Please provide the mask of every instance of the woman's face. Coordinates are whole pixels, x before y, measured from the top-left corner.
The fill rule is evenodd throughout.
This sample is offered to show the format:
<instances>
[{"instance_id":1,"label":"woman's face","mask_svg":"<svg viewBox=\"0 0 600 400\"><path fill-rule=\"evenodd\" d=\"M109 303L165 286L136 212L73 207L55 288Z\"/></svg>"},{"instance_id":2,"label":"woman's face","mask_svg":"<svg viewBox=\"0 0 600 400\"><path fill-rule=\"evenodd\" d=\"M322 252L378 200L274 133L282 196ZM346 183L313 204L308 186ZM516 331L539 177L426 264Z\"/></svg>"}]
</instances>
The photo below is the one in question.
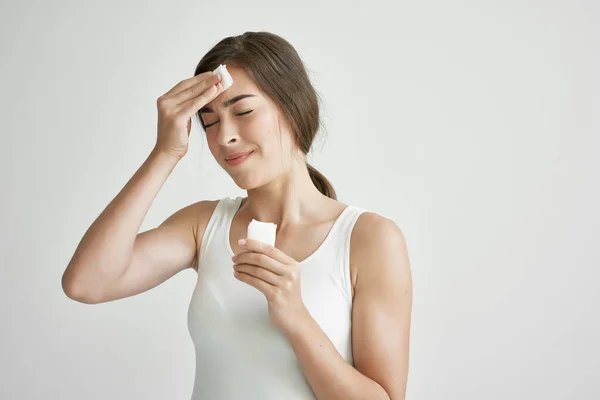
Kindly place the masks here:
<instances>
[{"instance_id":1,"label":"woman's face","mask_svg":"<svg viewBox=\"0 0 600 400\"><path fill-rule=\"evenodd\" d=\"M226 67L233 79L233 84L199 111L206 129L206 136L210 151L220 165L233 179L240 188L247 190L261 186L271 181L289 169L292 162L293 141L289 127L276 105L257 87L248 73L243 68ZM227 160L232 154L251 152L241 163Z\"/></svg>"}]
</instances>

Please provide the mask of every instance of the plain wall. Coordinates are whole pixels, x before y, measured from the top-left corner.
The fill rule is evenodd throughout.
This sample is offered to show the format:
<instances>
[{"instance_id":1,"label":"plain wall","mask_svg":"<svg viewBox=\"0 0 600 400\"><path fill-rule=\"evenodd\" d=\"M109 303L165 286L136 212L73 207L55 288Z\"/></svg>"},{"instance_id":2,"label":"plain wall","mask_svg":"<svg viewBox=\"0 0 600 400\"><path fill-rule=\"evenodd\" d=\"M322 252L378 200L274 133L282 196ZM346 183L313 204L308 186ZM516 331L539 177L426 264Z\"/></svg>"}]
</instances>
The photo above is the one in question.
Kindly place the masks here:
<instances>
[{"instance_id":1,"label":"plain wall","mask_svg":"<svg viewBox=\"0 0 600 400\"><path fill-rule=\"evenodd\" d=\"M154 289L134 297L92 306L72 301L61 290L61 276L84 232L146 159L156 140L156 99L180 80L190 77L203 54L224 37L258 29L274 32L291 41L303 58L323 103L324 130L308 158L333 183L341 202L362 207L394 220L406 236L413 273L414 288L408 400L600 399L600 289L600 182L600 77L600 3L593 1L322 2L238 1L212 3L195 1L59 1L2 2L0 10L1 168L2 179L0 297L0 399L188 399L192 389L195 356L185 319L197 273L188 269ZM195 121L189 151L164 184L140 230L154 228L174 211L199 200L246 195L215 162Z\"/></svg>"}]
</instances>

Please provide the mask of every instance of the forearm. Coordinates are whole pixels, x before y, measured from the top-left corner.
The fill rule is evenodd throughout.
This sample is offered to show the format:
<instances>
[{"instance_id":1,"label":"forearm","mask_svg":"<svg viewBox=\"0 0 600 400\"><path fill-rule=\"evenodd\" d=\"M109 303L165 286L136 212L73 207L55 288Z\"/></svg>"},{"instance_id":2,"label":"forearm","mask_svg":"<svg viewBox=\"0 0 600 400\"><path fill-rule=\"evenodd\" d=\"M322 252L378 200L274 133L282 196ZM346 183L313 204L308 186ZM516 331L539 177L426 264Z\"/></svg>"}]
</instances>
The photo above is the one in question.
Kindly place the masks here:
<instances>
[{"instance_id":1,"label":"forearm","mask_svg":"<svg viewBox=\"0 0 600 400\"><path fill-rule=\"evenodd\" d=\"M153 151L124 187L102 212L86 231L68 265L63 276L63 285L69 292L82 294L86 296L94 297L93 290L101 290L102 285L119 277L129 264L135 239L142 223L151 205L157 194L176 164L176 160L162 153Z\"/></svg>"},{"instance_id":2,"label":"forearm","mask_svg":"<svg viewBox=\"0 0 600 400\"><path fill-rule=\"evenodd\" d=\"M287 334L297 358L310 385L319 400L390 400L389 396L381 385L361 373L351 365L346 362L315 320L308 313L303 324L295 332Z\"/></svg>"}]
</instances>

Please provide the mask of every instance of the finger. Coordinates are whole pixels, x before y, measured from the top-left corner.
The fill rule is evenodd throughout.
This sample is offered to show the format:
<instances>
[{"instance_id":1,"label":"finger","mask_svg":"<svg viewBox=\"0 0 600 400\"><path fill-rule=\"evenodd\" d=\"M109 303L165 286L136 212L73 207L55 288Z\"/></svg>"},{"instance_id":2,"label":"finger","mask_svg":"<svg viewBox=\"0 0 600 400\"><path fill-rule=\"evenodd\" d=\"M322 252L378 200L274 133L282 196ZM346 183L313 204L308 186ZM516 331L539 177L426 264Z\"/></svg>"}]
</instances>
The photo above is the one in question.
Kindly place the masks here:
<instances>
[{"instance_id":1,"label":"finger","mask_svg":"<svg viewBox=\"0 0 600 400\"><path fill-rule=\"evenodd\" d=\"M261 267L269 271L274 274L281 276L284 276L287 271L284 265L270 257L262 253L255 252L249 251L245 251L236 255L234 260L236 264L245 264L256 265Z\"/></svg>"},{"instance_id":2,"label":"finger","mask_svg":"<svg viewBox=\"0 0 600 400\"><path fill-rule=\"evenodd\" d=\"M282 277L260 266L253 265L244 263L239 263L234 266L234 271L241 272L245 273L261 280L273 286L279 286L281 283Z\"/></svg>"},{"instance_id":3,"label":"finger","mask_svg":"<svg viewBox=\"0 0 600 400\"><path fill-rule=\"evenodd\" d=\"M212 86L217 84L220 80L220 75L216 74L203 80L172 96L170 99L174 104L179 105L192 98L196 97L204 92Z\"/></svg>"},{"instance_id":4,"label":"finger","mask_svg":"<svg viewBox=\"0 0 600 400\"><path fill-rule=\"evenodd\" d=\"M237 270L234 274L235 278L249 285L254 287L265 295L265 297L269 298L273 292L274 286L260 279L248 274L244 272L237 272Z\"/></svg>"},{"instance_id":5,"label":"finger","mask_svg":"<svg viewBox=\"0 0 600 400\"><path fill-rule=\"evenodd\" d=\"M297 261L294 259L275 247L269 245L261 241L252 239L246 239L246 244L241 246L247 250L262 253L275 260L283 264L287 264L292 263Z\"/></svg>"},{"instance_id":6,"label":"finger","mask_svg":"<svg viewBox=\"0 0 600 400\"><path fill-rule=\"evenodd\" d=\"M172 96L188 88L213 76L212 72L208 71L192 77L181 81L162 96L167 98ZM219 74L214 74L217 75Z\"/></svg>"},{"instance_id":7,"label":"finger","mask_svg":"<svg viewBox=\"0 0 600 400\"><path fill-rule=\"evenodd\" d=\"M195 114L199 109L203 107L219 95L220 93L216 86L213 85L200 95L196 97L192 98L181 104L178 113L183 115L188 118Z\"/></svg>"}]
</instances>

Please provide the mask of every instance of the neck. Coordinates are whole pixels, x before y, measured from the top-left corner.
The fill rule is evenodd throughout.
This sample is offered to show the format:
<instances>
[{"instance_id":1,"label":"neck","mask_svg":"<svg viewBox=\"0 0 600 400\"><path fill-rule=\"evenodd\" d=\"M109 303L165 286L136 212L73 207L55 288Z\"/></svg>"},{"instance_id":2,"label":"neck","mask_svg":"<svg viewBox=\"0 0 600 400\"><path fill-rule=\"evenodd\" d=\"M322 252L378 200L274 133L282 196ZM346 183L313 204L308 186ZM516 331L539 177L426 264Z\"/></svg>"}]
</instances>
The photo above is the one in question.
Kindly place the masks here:
<instances>
[{"instance_id":1,"label":"neck","mask_svg":"<svg viewBox=\"0 0 600 400\"><path fill-rule=\"evenodd\" d=\"M289 171L276 179L263 186L247 191L248 198L246 202L241 208L252 218L262 222L269 222L277 224L278 229L302 223L308 216L315 215L329 199L316 188L311 179L306 162L297 162Z\"/></svg>"}]
</instances>

